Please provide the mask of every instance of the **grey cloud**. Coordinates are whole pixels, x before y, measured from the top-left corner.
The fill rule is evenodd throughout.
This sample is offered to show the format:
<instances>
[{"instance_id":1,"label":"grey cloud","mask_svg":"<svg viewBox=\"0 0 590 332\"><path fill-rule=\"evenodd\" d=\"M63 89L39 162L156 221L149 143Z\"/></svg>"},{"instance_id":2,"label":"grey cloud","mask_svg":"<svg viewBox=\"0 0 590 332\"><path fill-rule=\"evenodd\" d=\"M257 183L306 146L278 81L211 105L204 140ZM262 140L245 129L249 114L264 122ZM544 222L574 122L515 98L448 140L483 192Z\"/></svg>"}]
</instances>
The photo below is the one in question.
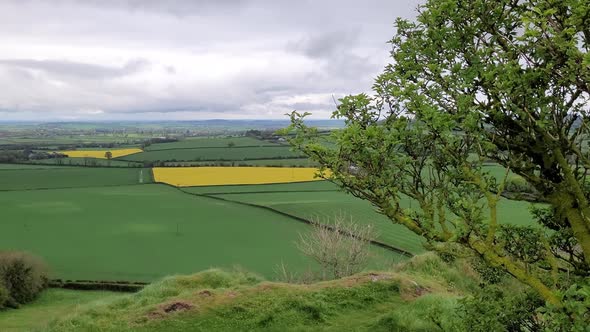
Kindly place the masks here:
<instances>
[{"instance_id":1,"label":"grey cloud","mask_svg":"<svg viewBox=\"0 0 590 332\"><path fill-rule=\"evenodd\" d=\"M302 53L313 58L325 58L343 52L350 52L350 48L357 44L359 32L350 30L346 31L338 31L322 32L288 43L287 49Z\"/></svg>"},{"instance_id":2,"label":"grey cloud","mask_svg":"<svg viewBox=\"0 0 590 332\"><path fill-rule=\"evenodd\" d=\"M102 110L105 118L151 119L157 116L174 119L178 113L211 114L218 113L222 116L255 117L266 112L277 117L289 109L329 112L334 109L331 99L305 98L311 96L368 92L375 76L389 60L387 43L393 33L393 22L397 16L412 17L419 0L345 0L301 1L227 0L223 1L187 0L54 0L0 0L1 39L0 84L3 88L0 98L0 113L10 109L46 118L78 114L82 117L85 111ZM94 112L86 112L91 119Z\"/></svg>"},{"instance_id":3,"label":"grey cloud","mask_svg":"<svg viewBox=\"0 0 590 332\"><path fill-rule=\"evenodd\" d=\"M50 74L55 74L61 76L67 76L88 79L104 79L115 78L130 75L139 72L149 65L148 61L141 59L135 59L129 61L121 67L112 67L108 66L61 60L43 60L21 59L6 59L0 61L0 65L10 66L22 69L29 69L45 71Z\"/></svg>"}]
</instances>

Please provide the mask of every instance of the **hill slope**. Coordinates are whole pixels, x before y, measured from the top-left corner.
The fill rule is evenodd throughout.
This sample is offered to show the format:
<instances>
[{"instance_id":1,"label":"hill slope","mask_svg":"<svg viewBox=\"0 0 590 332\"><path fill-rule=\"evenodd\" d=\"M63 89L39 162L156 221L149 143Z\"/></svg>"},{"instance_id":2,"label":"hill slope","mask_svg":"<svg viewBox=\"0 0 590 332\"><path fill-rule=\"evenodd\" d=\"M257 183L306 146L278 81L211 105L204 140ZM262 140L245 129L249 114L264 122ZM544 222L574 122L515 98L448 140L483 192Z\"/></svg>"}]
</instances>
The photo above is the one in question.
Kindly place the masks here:
<instances>
[{"instance_id":1,"label":"hill slope","mask_svg":"<svg viewBox=\"0 0 590 332\"><path fill-rule=\"evenodd\" d=\"M453 311L457 298L477 285L476 279L465 276L467 272L460 266L450 267L441 262L436 256L428 254L414 259L394 271L386 272L368 272L339 280L315 283L309 285L266 282L255 276L244 272L226 272L219 270L208 270L194 275L170 277L149 286L139 293L123 297L106 304L95 305L74 316L53 323L49 331L225 331L230 330L267 331L302 331L306 330L323 331L438 331L437 323L448 326L453 323ZM434 311L437 315L437 322L430 319Z\"/></svg>"}]
</instances>

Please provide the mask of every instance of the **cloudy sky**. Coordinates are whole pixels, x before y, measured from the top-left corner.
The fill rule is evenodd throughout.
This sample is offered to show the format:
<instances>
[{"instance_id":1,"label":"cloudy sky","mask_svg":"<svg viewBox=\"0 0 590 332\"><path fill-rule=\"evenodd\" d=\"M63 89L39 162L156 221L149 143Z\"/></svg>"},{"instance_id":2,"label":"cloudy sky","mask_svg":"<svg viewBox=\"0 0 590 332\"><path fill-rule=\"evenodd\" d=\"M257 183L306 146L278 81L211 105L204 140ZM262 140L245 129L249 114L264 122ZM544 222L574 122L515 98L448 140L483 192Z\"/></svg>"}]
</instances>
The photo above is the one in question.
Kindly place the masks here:
<instances>
[{"instance_id":1,"label":"cloudy sky","mask_svg":"<svg viewBox=\"0 0 590 332\"><path fill-rule=\"evenodd\" d=\"M327 118L335 106L332 97L369 91L374 78L388 61L388 41L394 33L393 22L397 16L412 18L419 0L300 0L296 1L270 0L126 0L0 0L0 120L184 120L222 118L284 118L283 114L294 109L313 112L315 118Z\"/></svg>"}]
</instances>

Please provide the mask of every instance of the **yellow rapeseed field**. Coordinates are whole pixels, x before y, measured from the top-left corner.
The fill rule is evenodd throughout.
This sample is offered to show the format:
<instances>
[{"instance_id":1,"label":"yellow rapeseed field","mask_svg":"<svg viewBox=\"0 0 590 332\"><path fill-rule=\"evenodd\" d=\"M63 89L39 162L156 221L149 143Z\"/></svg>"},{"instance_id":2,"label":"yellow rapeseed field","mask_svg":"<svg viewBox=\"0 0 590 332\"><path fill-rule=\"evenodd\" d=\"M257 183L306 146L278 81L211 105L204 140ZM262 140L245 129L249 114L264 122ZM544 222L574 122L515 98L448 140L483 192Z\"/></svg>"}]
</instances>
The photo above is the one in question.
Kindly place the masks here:
<instances>
[{"instance_id":1,"label":"yellow rapeseed field","mask_svg":"<svg viewBox=\"0 0 590 332\"><path fill-rule=\"evenodd\" d=\"M86 157L93 158L99 158L106 159L105 153L109 150L112 154L112 158L115 158L132 154L142 152L142 150L137 148L130 148L128 149L123 149L101 150L78 150L60 151L56 151L56 152L67 155L68 157L75 158L82 158Z\"/></svg>"},{"instance_id":2,"label":"yellow rapeseed field","mask_svg":"<svg viewBox=\"0 0 590 332\"><path fill-rule=\"evenodd\" d=\"M157 182L161 182L180 187L193 186L227 185L246 184L261 184L312 181L322 179L314 177L318 170L317 168L295 168L273 167L160 167L153 168L154 180Z\"/></svg>"}]
</instances>

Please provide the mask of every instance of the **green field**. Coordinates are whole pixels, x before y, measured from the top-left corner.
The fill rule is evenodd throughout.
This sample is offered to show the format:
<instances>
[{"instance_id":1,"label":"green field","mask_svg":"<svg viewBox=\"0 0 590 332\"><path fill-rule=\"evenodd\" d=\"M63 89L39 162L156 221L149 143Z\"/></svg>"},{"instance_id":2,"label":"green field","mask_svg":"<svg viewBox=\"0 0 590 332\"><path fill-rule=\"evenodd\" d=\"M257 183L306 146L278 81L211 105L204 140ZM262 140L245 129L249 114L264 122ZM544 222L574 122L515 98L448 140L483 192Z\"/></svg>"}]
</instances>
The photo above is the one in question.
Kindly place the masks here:
<instances>
[{"instance_id":1,"label":"green field","mask_svg":"<svg viewBox=\"0 0 590 332\"><path fill-rule=\"evenodd\" d=\"M43 257L52 268L54 277L76 279L150 281L163 276L178 273L189 273L213 267L229 267L238 265L269 277L273 276L277 264L283 262L294 269L300 270L308 267L311 261L301 255L294 245L299 233L309 231L308 226L291 218L262 209L213 199L189 195L168 186L151 184L130 186L0 192L0 208L3 212L3 221L0 225L0 241L3 249L27 250Z\"/></svg>"},{"instance_id":2,"label":"green field","mask_svg":"<svg viewBox=\"0 0 590 332\"><path fill-rule=\"evenodd\" d=\"M187 149L172 149L153 151L148 151L118 158L118 160L133 161L225 161L255 159L290 158L299 156L301 154L291 151L289 146L273 146L271 147L236 147L230 148L226 147L222 147Z\"/></svg>"},{"instance_id":3,"label":"green field","mask_svg":"<svg viewBox=\"0 0 590 332\"><path fill-rule=\"evenodd\" d=\"M337 215L347 216L358 223L367 223L375 226L378 233L378 240L395 247L415 253L423 252L422 239L402 226L394 224L386 217L378 213L371 204L339 190L337 186L325 181L287 184L224 186L196 187L183 188L183 190L194 194L209 195L227 200L263 206L294 216L309 220L314 219L322 221L332 219ZM498 218L502 222L524 225L529 225L534 223L529 211L529 203L503 199L498 206ZM412 208L411 200L402 200L402 206Z\"/></svg>"},{"instance_id":4,"label":"green field","mask_svg":"<svg viewBox=\"0 0 590 332\"><path fill-rule=\"evenodd\" d=\"M144 165L141 163L116 160L110 160L99 158L52 158L50 159L32 160L29 162L34 164L57 165L73 165L84 166L117 167L138 167Z\"/></svg>"},{"instance_id":5,"label":"green field","mask_svg":"<svg viewBox=\"0 0 590 332\"><path fill-rule=\"evenodd\" d=\"M316 167L318 164L306 158L286 158L284 159L269 159L251 160L229 161L201 161L179 162L166 162L164 166L175 167L198 166L270 166L293 167Z\"/></svg>"},{"instance_id":6,"label":"green field","mask_svg":"<svg viewBox=\"0 0 590 332\"><path fill-rule=\"evenodd\" d=\"M233 143L234 147L239 147L248 146L252 147L265 146L277 146L275 144L250 137L222 137L208 138L199 137L195 138L186 138L177 142L163 143L157 143L149 146L144 150L150 151L172 149L208 148L225 147Z\"/></svg>"},{"instance_id":7,"label":"green field","mask_svg":"<svg viewBox=\"0 0 590 332\"><path fill-rule=\"evenodd\" d=\"M79 167L53 167L55 168L4 169L0 170L0 191L61 188L101 186L128 185L152 182L150 170L141 168L101 168Z\"/></svg>"},{"instance_id":8,"label":"green field","mask_svg":"<svg viewBox=\"0 0 590 332\"><path fill-rule=\"evenodd\" d=\"M107 301L111 301L124 296L124 294L111 292L99 291L80 291L60 289L50 289L43 292L39 298L33 302L22 307L17 310L12 310L0 311L0 330L3 332L15 332L30 331L44 328L53 320L57 318L63 319L80 312L91 304L99 304Z\"/></svg>"},{"instance_id":9,"label":"green field","mask_svg":"<svg viewBox=\"0 0 590 332\"><path fill-rule=\"evenodd\" d=\"M0 163L0 170L4 170L35 169L50 169L67 168L67 166L60 166L46 165L24 164L4 164Z\"/></svg>"},{"instance_id":10,"label":"green field","mask_svg":"<svg viewBox=\"0 0 590 332\"><path fill-rule=\"evenodd\" d=\"M208 186L202 186L181 188L182 190L190 193L201 194L214 194L239 193L282 192L333 191L340 192L340 188L336 185L327 181L311 181L307 182L285 183L245 185Z\"/></svg>"}]
</instances>

